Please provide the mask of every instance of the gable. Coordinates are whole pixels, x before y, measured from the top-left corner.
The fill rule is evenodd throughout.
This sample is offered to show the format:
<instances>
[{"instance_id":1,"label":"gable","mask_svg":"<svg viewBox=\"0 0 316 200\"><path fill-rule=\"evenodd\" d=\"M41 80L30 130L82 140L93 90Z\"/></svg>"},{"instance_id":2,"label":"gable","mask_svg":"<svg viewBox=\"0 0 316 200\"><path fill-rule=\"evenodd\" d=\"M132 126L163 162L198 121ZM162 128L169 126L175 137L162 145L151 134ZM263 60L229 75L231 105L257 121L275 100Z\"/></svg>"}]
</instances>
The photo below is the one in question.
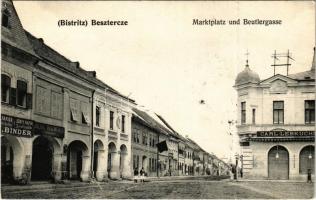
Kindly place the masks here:
<instances>
[{"instance_id":1,"label":"gable","mask_svg":"<svg viewBox=\"0 0 316 200\"><path fill-rule=\"evenodd\" d=\"M277 79L275 80L272 82L271 82L269 90L270 90L270 93L287 93L288 88L287 86L287 82L281 79Z\"/></svg>"},{"instance_id":2,"label":"gable","mask_svg":"<svg viewBox=\"0 0 316 200\"><path fill-rule=\"evenodd\" d=\"M284 82L288 85L295 84L299 83L297 81L293 79L283 75L279 74L275 75L260 82L260 86L269 86L274 82L277 80L279 80ZM278 83L282 84L281 82Z\"/></svg>"}]
</instances>

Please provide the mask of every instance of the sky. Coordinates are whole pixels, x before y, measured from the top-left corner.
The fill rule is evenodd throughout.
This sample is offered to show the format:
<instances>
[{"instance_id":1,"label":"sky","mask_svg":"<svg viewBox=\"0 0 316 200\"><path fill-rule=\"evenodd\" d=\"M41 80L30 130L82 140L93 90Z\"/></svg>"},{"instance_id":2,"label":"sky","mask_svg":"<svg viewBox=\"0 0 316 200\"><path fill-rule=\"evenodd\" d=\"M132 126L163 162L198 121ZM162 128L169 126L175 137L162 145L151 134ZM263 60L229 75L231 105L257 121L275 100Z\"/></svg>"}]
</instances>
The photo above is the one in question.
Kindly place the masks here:
<instances>
[{"instance_id":1,"label":"sky","mask_svg":"<svg viewBox=\"0 0 316 200\"><path fill-rule=\"evenodd\" d=\"M196 2L186 1L182 2L122 1L118 2L86 1L13 1L24 28L39 38L43 38L45 43L72 61L79 61L81 67L87 70L96 70L98 78L134 100L139 104L148 108L163 116L175 130L184 136L187 135L199 144L204 150L215 153L220 158L231 155L231 146L234 151L238 151L237 136L233 138L227 132L236 133L236 128L228 126L228 121L237 119L236 108L237 94L233 87L237 74L244 69L248 51L248 57L250 68L259 74L261 81L273 75L273 69L270 65L274 62L271 56L275 49L279 54L290 50L294 59L290 68L290 73L294 73L307 70L311 67L315 35L315 5L313 1L295 1L251 2L247 1L237 2L200 1ZM231 20L243 19L282 20L282 24L266 26L260 25L192 25L193 19L204 19ZM70 26L58 27L58 20L128 20L128 26ZM202 99L205 103L201 104Z\"/></svg>"}]
</instances>

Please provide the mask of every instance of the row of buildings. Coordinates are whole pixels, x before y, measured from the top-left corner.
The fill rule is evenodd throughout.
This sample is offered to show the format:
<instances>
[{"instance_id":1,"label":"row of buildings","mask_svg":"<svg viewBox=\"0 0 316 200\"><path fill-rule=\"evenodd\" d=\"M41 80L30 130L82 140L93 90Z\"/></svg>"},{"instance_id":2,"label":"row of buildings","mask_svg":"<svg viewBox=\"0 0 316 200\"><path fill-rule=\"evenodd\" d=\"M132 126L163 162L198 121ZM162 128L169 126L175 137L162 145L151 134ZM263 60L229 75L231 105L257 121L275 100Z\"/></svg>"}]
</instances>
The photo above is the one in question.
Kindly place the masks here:
<instances>
[{"instance_id":1,"label":"row of buildings","mask_svg":"<svg viewBox=\"0 0 316 200\"><path fill-rule=\"evenodd\" d=\"M128 98L97 78L95 71L86 71L81 67L79 62L73 62L45 44L44 39L35 37L24 29L19 19L13 4L11 0L2 0L1 57L1 170L2 182L10 182L25 183L38 180L53 180L57 181L75 179L86 181L94 178L99 181L109 179L131 178L135 170L143 168L148 176L200 175L209 174L228 174L229 166L215 156L208 153L187 137L182 136L171 128L169 124L159 115L145 110L138 106L134 100Z\"/></svg>"}]
</instances>

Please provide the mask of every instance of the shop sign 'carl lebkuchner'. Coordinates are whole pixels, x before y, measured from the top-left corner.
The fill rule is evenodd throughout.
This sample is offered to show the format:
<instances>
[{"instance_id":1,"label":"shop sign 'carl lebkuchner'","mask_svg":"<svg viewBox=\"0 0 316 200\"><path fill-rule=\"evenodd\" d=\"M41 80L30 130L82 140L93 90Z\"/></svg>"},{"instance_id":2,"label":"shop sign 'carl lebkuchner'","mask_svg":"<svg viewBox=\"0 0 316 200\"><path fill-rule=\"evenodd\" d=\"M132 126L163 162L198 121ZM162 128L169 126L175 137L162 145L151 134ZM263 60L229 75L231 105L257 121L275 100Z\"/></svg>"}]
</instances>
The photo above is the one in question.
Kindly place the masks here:
<instances>
[{"instance_id":1,"label":"shop sign 'carl lebkuchner'","mask_svg":"<svg viewBox=\"0 0 316 200\"><path fill-rule=\"evenodd\" d=\"M6 115L1 115L1 133L4 134L8 134L23 137L32 137L33 135L33 130L34 122L31 120L30 120L19 118L14 117Z\"/></svg>"},{"instance_id":2,"label":"shop sign 'carl lebkuchner'","mask_svg":"<svg viewBox=\"0 0 316 200\"><path fill-rule=\"evenodd\" d=\"M257 131L257 137L313 137L315 136L315 132L313 131Z\"/></svg>"}]
</instances>

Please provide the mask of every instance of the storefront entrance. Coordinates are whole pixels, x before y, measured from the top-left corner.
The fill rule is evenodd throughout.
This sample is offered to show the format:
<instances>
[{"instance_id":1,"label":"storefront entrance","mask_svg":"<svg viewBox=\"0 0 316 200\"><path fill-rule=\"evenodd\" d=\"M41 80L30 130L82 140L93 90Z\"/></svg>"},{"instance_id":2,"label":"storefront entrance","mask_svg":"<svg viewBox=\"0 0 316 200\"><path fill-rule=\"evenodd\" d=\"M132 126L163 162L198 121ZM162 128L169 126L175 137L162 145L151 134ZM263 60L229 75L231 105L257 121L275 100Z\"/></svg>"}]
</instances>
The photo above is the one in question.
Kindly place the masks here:
<instances>
[{"instance_id":1,"label":"storefront entrance","mask_svg":"<svg viewBox=\"0 0 316 200\"><path fill-rule=\"evenodd\" d=\"M14 153L13 155L13 150L8 140L4 137L2 137L1 140L1 182L4 183L9 183L13 181L13 159Z\"/></svg>"},{"instance_id":2,"label":"storefront entrance","mask_svg":"<svg viewBox=\"0 0 316 200\"><path fill-rule=\"evenodd\" d=\"M40 136L34 140L33 144L32 163L32 167L31 180L48 180L53 177L52 176L52 164L53 152L53 148L49 140L42 136Z\"/></svg>"},{"instance_id":3,"label":"storefront entrance","mask_svg":"<svg viewBox=\"0 0 316 200\"><path fill-rule=\"evenodd\" d=\"M287 149L282 146L281 146L278 145L271 148L268 154L268 175L269 179L274 179L278 180L283 179L289 179L289 154L287 150Z\"/></svg>"},{"instance_id":4,"label":"storefront entrance","mask_svg":"<svg viewBox=\"0 0 316 200\"><path fill-rule=\"evenodd\" d=\"M314 146L310 145L307 145L309 146L305 146L300 152L299 161L299 173L302 174L307 174L308 172L309 169L313 175L314 173L314 158L315 154L314 150Z\"/></svg>"},{"instance_id":5,"label":"storefront entrance","mask_svg":"<svg viewBox=\"0 0 316 200\"><path fill-rule=\"evenodd\" d=\"M83 157L89 158L87 156L89 152L87 146L82 142L77 140L72 142L69 145L67 155L67 169L69 176L70 179L82 179L82 173L84 164L86 167L88 163L88 159L85 159L84 161Z\"/></svg>"}]
</instances>

